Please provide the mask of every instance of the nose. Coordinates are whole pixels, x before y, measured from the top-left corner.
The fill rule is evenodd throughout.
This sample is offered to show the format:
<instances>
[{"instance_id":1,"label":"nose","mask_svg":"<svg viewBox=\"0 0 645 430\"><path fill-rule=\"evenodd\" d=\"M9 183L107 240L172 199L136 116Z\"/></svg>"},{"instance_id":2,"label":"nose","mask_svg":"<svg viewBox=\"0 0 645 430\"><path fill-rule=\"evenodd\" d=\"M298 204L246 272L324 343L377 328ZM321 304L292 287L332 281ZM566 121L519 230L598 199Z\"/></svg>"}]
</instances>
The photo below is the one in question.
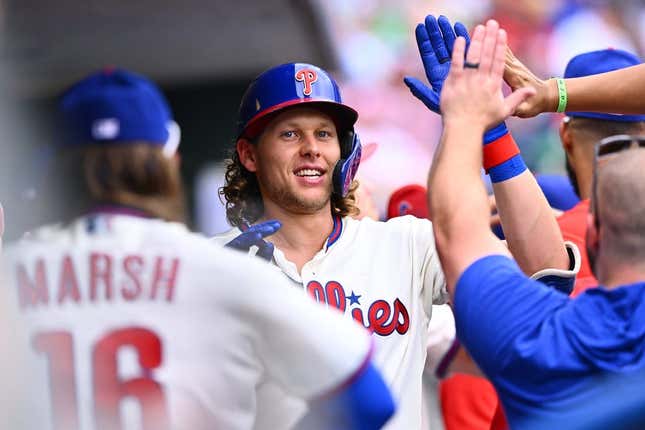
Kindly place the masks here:
<instances>
[{"instance_id":1,"label":"nose","mask_svg":"<svg viewBox=\"0 0 645 430\"><path fill-rule=\"evenodd\" d=\"M309 157L316 157L320 156L320 144L316 137L313 133L306 133L303 137L300 152L302 156Z\"/></svg>"}]
</instances>

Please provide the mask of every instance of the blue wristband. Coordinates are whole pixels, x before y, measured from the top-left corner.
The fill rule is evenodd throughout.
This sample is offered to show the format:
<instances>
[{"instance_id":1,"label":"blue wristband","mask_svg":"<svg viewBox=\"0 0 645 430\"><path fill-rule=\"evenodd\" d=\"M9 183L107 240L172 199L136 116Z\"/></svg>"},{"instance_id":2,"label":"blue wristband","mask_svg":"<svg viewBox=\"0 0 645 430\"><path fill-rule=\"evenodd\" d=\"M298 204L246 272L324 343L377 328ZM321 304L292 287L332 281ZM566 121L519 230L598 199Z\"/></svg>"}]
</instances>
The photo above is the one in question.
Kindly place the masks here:
<instances>
[{"instance_id":1,"label":"blue wristband","mask_svg":"<svg viewBox=\"0 0 645 430\"><path fill-rule=\"evenodd\" d=\"M505 123L503 122L489 130L484 133L483 142L484 145L488 144L500 138L509 132Z\"/></svg>"},{"instance_id":2,"label":"blue wristband","mask_svg":"<svg viewBox=\"0 0 645 430\"><path fill-rule=\"evenodd\" d=\"M520 154L518 154L513 157L502 163L489 169L488 173L492 182L495 183L507 180L516 176L524 172L527 168Z\"/></svg>"}]
</instances>

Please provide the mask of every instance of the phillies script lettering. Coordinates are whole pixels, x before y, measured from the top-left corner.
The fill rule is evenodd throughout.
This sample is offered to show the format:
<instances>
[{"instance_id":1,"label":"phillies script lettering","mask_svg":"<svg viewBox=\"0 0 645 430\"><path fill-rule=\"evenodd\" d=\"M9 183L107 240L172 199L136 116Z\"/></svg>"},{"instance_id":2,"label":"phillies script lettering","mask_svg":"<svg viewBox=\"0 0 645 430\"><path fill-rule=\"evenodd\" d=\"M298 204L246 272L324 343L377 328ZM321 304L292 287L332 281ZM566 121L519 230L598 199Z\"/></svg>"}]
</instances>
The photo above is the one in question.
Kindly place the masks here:
<instances>
[{"instance_id":1,"label":"phillies script lettering","mask_svg":"<svg viewBox=\"0 0 645 430\"><path fill-rule=\"evenodd\" d=\"M384 300L377 300L370 304L367 311L367 318L365 318L363 309L361 307L357 296L352 292L351 296L347 296L346 292L341 284L335 281L329 281L323 286L319 281L310 281L306 287L306 291L317 301L337 308L344 313L349 310L353 318L364 326L371 332L375 333L381 336L388 336L396 332L400 334L404 334L408 332L410 321L408 311L403 303L397 297L392 304Z\"/></svg>"}]
</instances>

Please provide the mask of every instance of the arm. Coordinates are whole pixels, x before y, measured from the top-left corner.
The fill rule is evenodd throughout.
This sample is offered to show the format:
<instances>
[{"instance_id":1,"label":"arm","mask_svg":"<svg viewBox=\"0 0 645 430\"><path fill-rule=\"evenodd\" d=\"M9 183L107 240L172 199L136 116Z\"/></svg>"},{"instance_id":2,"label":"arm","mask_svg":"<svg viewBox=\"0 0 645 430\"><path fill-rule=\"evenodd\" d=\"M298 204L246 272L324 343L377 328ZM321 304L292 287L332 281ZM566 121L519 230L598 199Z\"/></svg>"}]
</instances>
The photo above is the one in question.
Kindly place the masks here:
<instances>
[{"instance_id":1,"label":"arm","mask_svg":"<svg viewBox=\"0 0 645 430\"><path fill-rule=\"evenodd\" d=\"M453 64L444 85L441 100L444 128L441 140L429 177L430 201L437 246L451 295L454 300L455 284L462 272L476 260L490 254L508 255L506 248L492 233L489 227L488 200L485 189L480 178L480 170L482 163L481 141L486 128L498 123L511 113L520 102L531 94L533 90L523 89L504 99L501 90L506 34L495 21L489 21L486 28L479 26L475 29L467 60L471 63L480 63L479 69L463 69L465 42L461 37L455 43L452 60Z\"/></svg>"},{"instance_id":2,"label":"arm","mask_svg":"<svg viewBox=\"0 0 645 430\"><path fill-rule=\"evenodd\" d=\"M535 178L527 169L518 175L506 180L492 183L498 211L509 249L514 258L525 273L531 274L547 268L562 269L568 269L570 264L559 227L551 209Z\"/></svg>"},{"instance_id":3,"label":"arm","mask_svg":"<svg viewBox=\"0 0 645 430\"><path fill-rule=\"evenodd\" d=\"M610 72L579 78L564 79L567 91L567 111L578 111L607 112L629 114L645 114L645 64ZM510 87L514 90L531 85L537 93L518 106L515 115L521 117L531 117L543 112L556 112L558 105L558 93L555 79L542 80L536 76L512 54L509 48L506 54L504 78Z\"/></svg>"},{"instance_id":4,"label":"arm","mask_svg":"<svg viewBox=\"0 0 645 430\"><path fill-rule=\"evenodd\" d=\"M296 428L309 430L337 428L362 430L379 429L387 421L394 411L394 404L388 390L376 369L372 364L368 364L364 370L350 383L336 392L328 396L313 400L309 404L309 412L298 424Z\"/></svg>"},{"instance_id":5,"label":"arm","mask_svg":"<svg viewBox=\"0 0 645 430\"><path fill-rule=\"evenodd\" d=\"M527 273L533 273L546 268L566 269L569 263L560 230L540 189L534 178L528 171L504 123L504 121L483 133L484 151L484 164L492 179L500 217L511 252L522 269ZM430 110L439 113L440 94L450 67L450 57L456 36L463 36L468 44L468 33L463 25L456 23L453 29L448 19L442 16L437 20L430 14L423 23L417 26L415 33L420 54L431 88L427 87L418 80L407 76L404 81L414 95L422 101ZM463 130L459 124L452 132L458 133L477 130L470 129L469 124L463 124ZM469 98L465 97L461 103L468 103ZM515 148L510 153L507 148ZM429 188L430 194L435 190ZM473 151L481 151L478 147Z\"/></svg>"}]
</instances>

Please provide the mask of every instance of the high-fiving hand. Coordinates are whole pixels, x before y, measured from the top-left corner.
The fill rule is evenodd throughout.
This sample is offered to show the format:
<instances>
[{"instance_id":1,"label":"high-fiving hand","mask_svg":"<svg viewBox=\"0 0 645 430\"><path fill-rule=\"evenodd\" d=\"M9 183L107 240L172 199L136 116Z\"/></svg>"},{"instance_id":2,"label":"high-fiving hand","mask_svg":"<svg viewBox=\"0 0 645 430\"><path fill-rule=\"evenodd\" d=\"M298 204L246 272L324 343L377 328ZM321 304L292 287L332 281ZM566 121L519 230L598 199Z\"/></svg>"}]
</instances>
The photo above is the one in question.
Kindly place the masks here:
<instances>
[{"instance_id":1,"label":"high-fiving hand","mask_svg":"<svg viewBox=\"0 0 645 430\"><path fill-rule=\"evenodd\" d=\"M502 91L502 87L506 50L507 37L505 31L499 28L499 24L493 20L489 20L485 26L479 25L475 28L468 52L464 62L464 53L466 49L466 40L459 36L455 42L452 55L452 66L443 86L440 104L444 123L455 121L485 130L493 125L497 124L514 113L516 107L536 91L531 87L521 88L504 98Z\"/></svg>"},{"instance_id":2,"label":"high-fiving hand","mask_svg":"<svg viewBox=\"0 0 645 430\"><path fill-rule=\"evenodd\" d=\"M427 78L432 87L430 88L416 78L407 76L403 80L414 96L423 102L432 112L441 113L439 108L441 89L450 69L452 50L457 36L465 38L468 44L469 36L467 28L460 22L455 23L454 30L447 16L441 16L437 19L432 15L428 15L423 23L418 24L415 30L417 44Z\"/></svg>"}]
</instances>

